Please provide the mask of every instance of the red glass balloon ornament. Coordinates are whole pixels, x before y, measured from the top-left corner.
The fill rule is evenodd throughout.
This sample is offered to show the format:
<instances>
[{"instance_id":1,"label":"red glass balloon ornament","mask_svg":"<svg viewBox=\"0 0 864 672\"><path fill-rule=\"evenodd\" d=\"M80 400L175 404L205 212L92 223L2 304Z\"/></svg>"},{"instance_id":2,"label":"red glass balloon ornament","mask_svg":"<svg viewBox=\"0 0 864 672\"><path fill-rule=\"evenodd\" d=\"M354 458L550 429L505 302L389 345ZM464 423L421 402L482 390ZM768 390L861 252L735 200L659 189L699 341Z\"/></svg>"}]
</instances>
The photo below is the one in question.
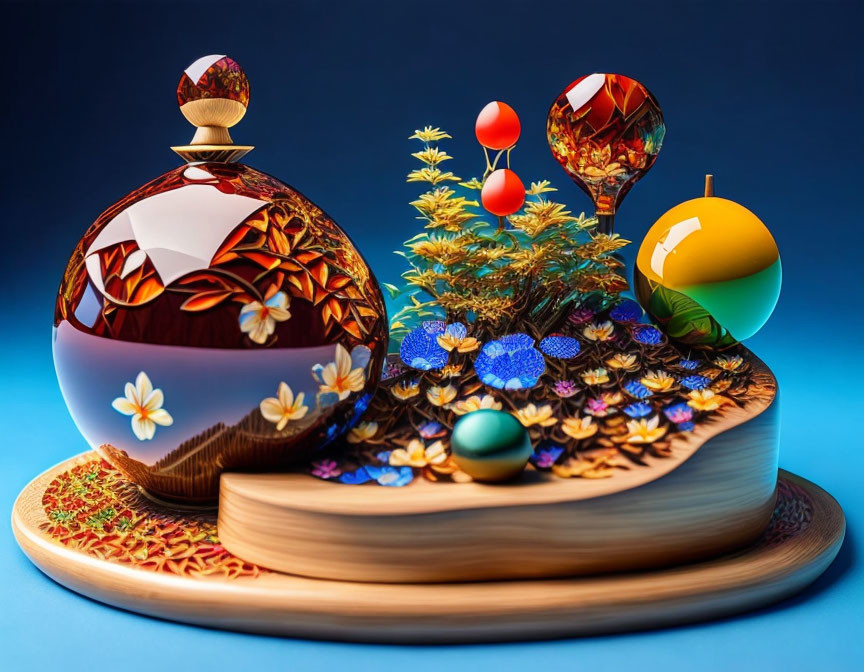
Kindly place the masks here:
<instances>
[{"instance_id":1,"label":"red glass balloon ornament","mask_svg":"<svg viewBox=\"0 0 864 672\"><path fill-rule=\"evenodd\" d=\"M513 146L518 141L521 131L521 124L518 116L512 107L503 102L493 101L486 105L477 117L475 128L475 134L479 143L488 149L497 150L503 150Z\"/></svg>"},{"instance_id":2,"label":"red glass balloon ornament","mask_svg":"<svg viewBox=\"0 0 864 672\"><path fill-rule=\"evenodd\" d=\"M526 191L524 185L515 172L509 169L497 169L487 177L481 191L481 200L484 208L493 214L500 217L509 216L520 210L525 200Z\"/></svg>"},{"instance_id":3,"label":"red glass balloon ornament","mask_svg":"<svg viewBox=\"0 0 864 672\"><path fill-rule=\"evenodd\" d=\"M612 233L616 209L629 190L652 166L660 150L665 133L663 116L657 101L644 85L624 75L595 73L575 80L561 93L552 105L547 118L547 137L552 153L574 182L590 196L594 204L601 232Z\"/></svg>"},{"instance_id":4,"label":"red glass balloon ornament","mask_svg":"<svg viewBox=\"0 0 864 672\"><path fill-rule=\"evenodd\" d=\"M57 298L54 337L54 360L62 392L76 424L90 446L139 485L157 497L188 502L215 501L221 472L230 469L272 469L300 460L337 439L356 422L377 386L388 340L385 303L373 273L342 229L323 211L291 186L237 161L253 147L233 144L228 131L245 113L249 98L249 83L236 62L216 54L196 61L182 75L177 94L183 115L198 128L190 145L171 148L188 162L137 189L106 210L85 233L69 261Z\"/></svg>"}]
</instances>

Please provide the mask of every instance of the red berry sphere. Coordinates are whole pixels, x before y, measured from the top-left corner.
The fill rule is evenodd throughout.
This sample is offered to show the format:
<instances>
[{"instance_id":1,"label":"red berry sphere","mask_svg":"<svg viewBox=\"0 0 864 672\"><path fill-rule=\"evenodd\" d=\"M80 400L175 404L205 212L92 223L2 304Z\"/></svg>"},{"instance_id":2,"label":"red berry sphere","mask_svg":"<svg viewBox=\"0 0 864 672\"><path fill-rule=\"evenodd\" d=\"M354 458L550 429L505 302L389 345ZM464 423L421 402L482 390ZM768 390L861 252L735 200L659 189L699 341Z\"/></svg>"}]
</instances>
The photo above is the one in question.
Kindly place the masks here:
<instances>
[{"instance_id":1,"label":"red berry sphere","mask_svg":"<svg viewBox=\"0 0 864 672\"><path fill-rule=\"evenodd\" d=\"M485 209L497 216L508 216L518 211L523 205L525 198L525 187L516 173L508 169L498 169L491 173L486 180L481 192L481 200Z\"/></svg>"},{"instance_id":2,"label":"red berry sphere","mask_svg":"<svg viewBox=\"0 0 864 672\"><path fill-rule=\"evenodd\" d=\"M513 108L503 102L493 101L484 107L478 116L475 126L475 134L479 143L488 149L501 150L511 147L518 141L521 131L521 126L519 118Z\"/></svg>"}]
</instances>

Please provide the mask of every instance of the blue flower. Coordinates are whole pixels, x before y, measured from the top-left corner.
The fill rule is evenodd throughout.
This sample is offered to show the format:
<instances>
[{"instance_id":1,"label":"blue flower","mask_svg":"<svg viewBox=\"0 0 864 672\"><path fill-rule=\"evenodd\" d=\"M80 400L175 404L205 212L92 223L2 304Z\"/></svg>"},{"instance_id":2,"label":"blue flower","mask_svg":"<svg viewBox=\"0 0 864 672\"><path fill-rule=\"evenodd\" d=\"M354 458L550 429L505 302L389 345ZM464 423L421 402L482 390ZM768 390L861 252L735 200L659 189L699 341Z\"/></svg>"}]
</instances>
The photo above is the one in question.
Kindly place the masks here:
<instances>
[{"instance_id":1,"label":"blue flower","mask_svg":"<svg viewBox=\"0 0 864 672\"><path fill-rule=\"evenodd\" d=\"M441 423L433 421L426 421L418 428L418 432L423 439L431 439L438 438L446 434L446 428Z\"/></svg>"},{"instance_id":2,"label":"blue flower","mask_svg":"<svg viewBox=\"0 0 864 672\"><path fill-rule=\"evenodd\" d=\"M441 321L427 321L404 336L400 349L400 357L404 363L413 368L423 370L441 369L447 364L448 352L438 342L437 337L445 333L445 323Z\"/></svg>"},{"instance_id":3,"label":"blue flower","mask_svg":"<svg viewBox=\"0 0 864 672\"><path fill-rule=\"evenodd\" d=\"M642 318L643 314L641 306L633 300L628 299L624 299L611 310L609 316L612 320L621 323L636 323Z\"/></svg>"},{"instance_id":4,"label":"blue flower","mask_svg":"<svg viewBox=\"0 0 864 672\"><path fill-rule=\"evenodd\" d=\"M376 480L380 486L398 487L405 486L413 480L414 474L413 469L407 466L399 467L383 466L379 467L370 465L366 465L365 469L372 479Z\"/></svg>"},{"instance_id":5,"label":"blue flower","mask_svg":"<svg viewBox=\"0 0 864 672\"><path fill-rule=\"evenodd\" d=\"M638 399L644 399L652 396L652 392L643 384L638 380L633 379L624 384L624 390L631 396Z\"/></svg>"},{"instance_id":6,"label":"blue flower","mask_svg":"<svg viewBox=\"0 0 864 672\"><path fill-rule=\"evenodd\" d=\"M633 328L632 333L632 338L637 342L646 345L657 345L661 343L663 339L662 333L654 327L649 325L640 325Z\"/></svg>"},{"instance_id":7,"label":"blue flower","mask_svg":"<svg viewBox=\"0 0 864 672\"><path fill-rule=\"evenodd\" d=\"M677 429L680 431L692 431L696 425L691 421L686 422L677 424Z\"/></svg>"},{"instance_id":8,"label":"blue flower","mask_svg":"<svg viewBox=\"0 0 864 672\"><path fill-rule=\"evenodd\" d=\"M693 409L686 403L680 402L669 406L663 410L664 415L668 418L670 422L681 424L689 422L693 417Z\"/></svg>"},{"instance_id":9,"label":"blue flower","mask_svg":"<svg viewBox=\"0 0 864 672\"><path fill-rule=\"evenodd\" d=\"M353 472L345 472L339 477L339 481L346 484L357 485L365 483L373 479L367 471L365 467L361 467Z\"/></svg>"},{"instance_id":10,"label":"blue flower","mask_svg":"<svg viewBox=\"0 0 864 672\"><path fill-rule=\"evenodd\" d=\"M505 336L497 340L486 343L477 357L474 364L477 375L483 383L499 389L517 389L533 387L545 370L545 362L541 352L534 347L534 340L526 334L518 333Z\"/></svg>"},{"instance_id":11,"label":"blue flower","mask_svg":"<svg viewBox=\"0 0 864 672\"><path fill-rule=\"evenodd\" d=\"M640 418L645 417L652 413L652 408L650 404L643 402L636 402L629 405L623 409L623 412L631 418Z\"/></svg>"},{"instance_id":12,"label":"blue flower","mask_svg":"<svg viewBox=\"0 0 864 672\"><path fill-rule=\"evenodd\" d=\"M571 359L575 357L579 354L581 347L577 339L559 334L553 334L541 340L539 347L542 352L551 357L562 359Z\"/></svg>"},{"instance_id":13,"label":"blue flower","mask_svg":"<svg viewBox=\"0 0 864 672\"><path fill-rule=\"evenodd\" d=\"M530 462L536 467L543 469L551 468L563 452L564 448L559 445L547 442L545 442L536 448L534 452L529 458Z\"/></svg>"},{"instance_id":14,"label":"blue flower","mask_svg":"<svg viewBox=\"0 0 864 672\"><path fill-rule=\"evenodd\" d=\"M705 388L710 384L711 380L705 376L697 375L692 375L684 378L680 381L683 386L692 390L701 390Z\"/></svg>"},{"instance_id":15,"label":"blue flower","mask_svg":"<svg viewBox=\"0 0 864 672\"><path fill-rule=\"evenodd\" d=\"M446 335L459 340L466 338L467 334L467 327L462 323L456 322L446 326L444 333Z\"/></svg>"},{"instance_id":16,"label":"blue flower","mask_svg":"<svg viewBox=\"0 0 864 672\"><path fill-rule=\"evenodd\" d=\"M383 451L376 454L376 458L384 464L388 464L390 456L393 451Z\"/></svg>"},{"instance_id":17,"label":"blue flower","mask_svg":"<svg viewBox=\"0 0 864 672\"><path fill-rule=\"evenodd\" d=\"M687 359L682 359L679 363L679 367L689 370L694 370L698 368L701 364L701 362L697 360Z\"/></svg>"}]
</instances>

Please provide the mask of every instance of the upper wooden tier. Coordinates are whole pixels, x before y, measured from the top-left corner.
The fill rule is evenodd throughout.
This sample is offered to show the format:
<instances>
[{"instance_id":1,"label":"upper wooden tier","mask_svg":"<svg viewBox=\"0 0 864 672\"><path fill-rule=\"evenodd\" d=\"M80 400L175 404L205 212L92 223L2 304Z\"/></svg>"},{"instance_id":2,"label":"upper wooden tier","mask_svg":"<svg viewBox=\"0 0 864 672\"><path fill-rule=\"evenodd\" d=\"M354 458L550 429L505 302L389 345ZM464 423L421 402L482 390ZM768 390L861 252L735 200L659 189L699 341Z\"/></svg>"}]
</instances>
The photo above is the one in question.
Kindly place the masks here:
<instances>
[{"instance_id":1,"label":"upper wooden tier","mask_svg":"<svg viewBox=\"0 0 864 672\"><path fill-rule=\"evenodd\" d=\"M380 582L448 582L577 575L665 566L717 555L751 544L764 530L774 508L778 455L776 380L763 362L752 356L754 382L769 391L740 408L728 406L713 419L672 440L673 457L655 460L610 479L566 479L530 470L516 483L496 485L476 483L436 483L420 480L404 488L359 487L324 481L302 474L222 474L218 526L221 542L231 552L247 561L276 570L320 578Z\"/></svg>"}]
</instances>

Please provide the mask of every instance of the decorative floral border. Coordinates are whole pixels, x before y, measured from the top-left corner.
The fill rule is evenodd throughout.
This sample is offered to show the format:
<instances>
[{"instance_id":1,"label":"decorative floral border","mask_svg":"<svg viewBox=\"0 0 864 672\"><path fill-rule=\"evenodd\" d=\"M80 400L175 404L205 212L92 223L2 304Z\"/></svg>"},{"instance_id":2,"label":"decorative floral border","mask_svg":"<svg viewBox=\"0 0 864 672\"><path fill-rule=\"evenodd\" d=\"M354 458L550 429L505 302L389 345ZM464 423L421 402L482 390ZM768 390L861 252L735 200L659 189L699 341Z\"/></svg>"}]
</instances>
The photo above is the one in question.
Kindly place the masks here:
<instances>
[{"instance_id":1,"label":"decorative floral border","mask_svg":"<svg viewBox=\"0 0 864 672\"><path fill-rule=\"evenodd\" d=\"M65 546L109 562L115 562L154 572L194 578L217 577L232 579L240 577L255 577L266 571L231 554L222 547L217 536L215 513L181 513L158 506L142 495L139 489L106 461L92 458L55 476L44 492L41 500L47 519L40 527L43 532Z\"/></svg>"}]
</instances>

